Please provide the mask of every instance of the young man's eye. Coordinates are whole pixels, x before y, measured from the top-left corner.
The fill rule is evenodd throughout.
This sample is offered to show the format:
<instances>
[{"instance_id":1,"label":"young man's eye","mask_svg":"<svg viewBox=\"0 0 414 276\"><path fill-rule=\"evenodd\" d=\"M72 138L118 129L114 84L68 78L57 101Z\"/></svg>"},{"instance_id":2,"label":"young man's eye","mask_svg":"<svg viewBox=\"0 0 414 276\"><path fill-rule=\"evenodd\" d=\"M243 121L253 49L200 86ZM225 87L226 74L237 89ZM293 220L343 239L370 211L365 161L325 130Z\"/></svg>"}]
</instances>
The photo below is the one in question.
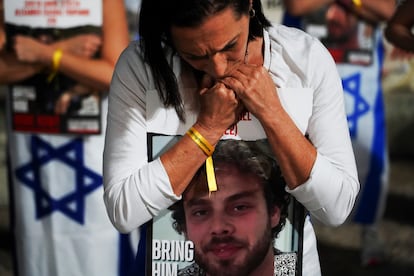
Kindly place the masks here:
<instances>
[{"instance_id":1,"label":"young man's eye","mask_svg":"<svg viewBox=\"0 0 414 276\"><path fill-rule=\"evenodd\" d=\"M249 209L249 206L244 204L239 204L241 205L237 205L233 207L233 210L237 212L240 212L245 211Z\"/></svg>"},{"instance_id":2,"label":"young man's eye","mask_svg":"<svg viewBox=\"0 0 414 276\"><path fill-rule=\"evenodd\" d=\"M192 216L195 217L199 217L206 216L208 213L208 211L203 209L199 209L201 210L195 210L191 212Z\"/></svg>"}]
</instances>

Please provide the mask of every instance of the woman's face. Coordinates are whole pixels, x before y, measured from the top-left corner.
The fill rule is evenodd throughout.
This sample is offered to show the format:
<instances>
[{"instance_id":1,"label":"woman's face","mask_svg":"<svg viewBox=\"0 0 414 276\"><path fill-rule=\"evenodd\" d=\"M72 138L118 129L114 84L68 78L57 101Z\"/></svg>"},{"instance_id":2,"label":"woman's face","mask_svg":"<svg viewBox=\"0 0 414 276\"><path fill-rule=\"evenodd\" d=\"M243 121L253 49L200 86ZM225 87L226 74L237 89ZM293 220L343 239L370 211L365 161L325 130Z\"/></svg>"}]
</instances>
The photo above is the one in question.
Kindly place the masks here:
<instances>
[{"instance_id":1,"label":"woman's face","mask_svg":"<svg viewBox=\"0 0 414 276\"><path fill-rule=\"evenodd\" d=\"M179 55L194 68L209 75L214 79L218 79L223 77L234 68L237 63L243 62L245 57L249 30L249 15L243 15L239 17L235 15L232 8L228 8L207 18L200 26L194 27L180 27L172 26L171 31L172 41Z\"/></svg>"}]
</instances>

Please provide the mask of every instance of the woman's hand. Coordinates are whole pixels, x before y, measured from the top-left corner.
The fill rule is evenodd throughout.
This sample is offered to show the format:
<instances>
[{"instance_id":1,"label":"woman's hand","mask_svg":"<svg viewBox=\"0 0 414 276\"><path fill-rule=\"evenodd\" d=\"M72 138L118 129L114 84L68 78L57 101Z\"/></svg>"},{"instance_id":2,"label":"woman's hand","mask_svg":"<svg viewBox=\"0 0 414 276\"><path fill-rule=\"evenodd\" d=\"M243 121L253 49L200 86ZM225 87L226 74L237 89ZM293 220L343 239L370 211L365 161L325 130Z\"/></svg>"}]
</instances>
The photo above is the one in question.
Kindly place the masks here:
<instances>
[{"instance_id":1,"label":"woman's hand","mask_svg":"<svg viewBox=\"0 0 414 276\"><path fill-rule=\"evenodd\" d=\"M203 79L200 92L200 110L197 122L202 125L207 129L216 129L222 133L232 125L238 122L241 113L244 109L243 104L239 101L235 92L223 83L214 81L206 75Z\"/></svg>"},{"instance_id":2,"label":"woman's hand","mask_svg":"<svg viewBox=\"0 0 414 276\"><path fill-rule=\"evenodd\" d=\"M247 110L251 113L263 123L265 120L274 116L279 107L281 108L281 104L278 96L276 87L270 75L264 67L251 64L241 64L221 81L227 87L236 93L237 97L241 100Z\"/></svg>"}]
</instances>

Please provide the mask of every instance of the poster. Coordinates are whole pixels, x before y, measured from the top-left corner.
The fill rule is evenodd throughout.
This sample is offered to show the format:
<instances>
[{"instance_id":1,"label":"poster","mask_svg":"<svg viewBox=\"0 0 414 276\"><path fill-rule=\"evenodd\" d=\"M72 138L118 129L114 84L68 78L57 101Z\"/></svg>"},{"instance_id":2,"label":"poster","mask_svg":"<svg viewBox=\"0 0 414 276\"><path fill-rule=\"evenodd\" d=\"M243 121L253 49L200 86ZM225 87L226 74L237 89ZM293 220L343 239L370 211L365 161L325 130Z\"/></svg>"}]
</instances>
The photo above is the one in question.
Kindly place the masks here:
<instances>
[{"instance_id":1,"label":"poster","mask_svg":"<svg viewBox=\"0 0 414 276\"><path fill-rule=\"evenodd\" d=\"M178 234L172 227L171 211L166 210L147 224L146 243L146 275L151 276L177 275L179 270L189 265L194 262L194 247L192 242L185 239L183 235ZM289 210L289 215L285 225L275 242L275 248L283 252L295 252L297 261L296 275L301 275L301 271L302 255L301 257L303 238L304 208L291 196ZM159 156L179 139L179 135L148 134L148 151L149 159L152 160Z\"/></svg>"},{"instance_id":2,"label":"poster","mask_svg":"<svg viewBox=\"0 0 414 276\"><path fill-rule=\"evenodd\" d=\"M98 92L79 84L74 80L60 73L54 74L50 68L45 68L37 74L18 84L9 86L9 104L11 112L13 130L18 131L36 133L71 134L101 134L101 96ZM4 0L5 29L7 38L7 49L13 52L13 37L17 35L27 36L46 44L52 45L60 40L72 38L84 34L101 36L102 14L102 1L56 0L41 0L37 1L19 0ZM94 55L96 58L99 54L99 49Z\"/></svg>"},{"instance_id":3,"label":"poster","mask_svg":"<svg viewBox=\"0 0 414 276\"><path fill-rule=\"evenodd\" d=\"M373 26L361 20L339 3L334 2L311 15L305 17L303 29L311 35L319 39L326 46L337 64L346 64L368 66L373 63L375 42L375 30Z\"/></svg>"}]
</instances>

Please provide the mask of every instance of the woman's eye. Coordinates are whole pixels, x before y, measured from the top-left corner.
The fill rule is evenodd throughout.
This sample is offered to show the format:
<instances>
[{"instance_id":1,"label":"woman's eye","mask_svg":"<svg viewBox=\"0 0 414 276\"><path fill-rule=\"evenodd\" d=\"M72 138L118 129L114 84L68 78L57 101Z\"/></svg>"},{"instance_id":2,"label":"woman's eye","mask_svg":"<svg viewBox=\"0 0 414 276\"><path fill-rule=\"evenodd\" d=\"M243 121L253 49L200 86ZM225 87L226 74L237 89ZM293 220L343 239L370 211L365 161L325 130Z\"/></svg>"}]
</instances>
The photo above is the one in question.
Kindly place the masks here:
<instances>
[{"instance_id":1,"label":"woman's eye","mask_svg":"<svg viewBox=\"0 0 414 276\"><path fill-rule=\"evenodd\" d=\"M234 47L235 49L236 43L233 43L226 45L225 49L224 47L222 51L228 51L233 49Z\"/></svg>"},{"instance_id":2,"label":"woman's eye","mask_svg":"<svg viewBox=\"0 0 414 276\"><path fill-rule=\"evenodd\" d=\"M189 60L196 61L203 60L207 58L206 56L187 56L188 61Z\"/></svg>"}]
</instances>

